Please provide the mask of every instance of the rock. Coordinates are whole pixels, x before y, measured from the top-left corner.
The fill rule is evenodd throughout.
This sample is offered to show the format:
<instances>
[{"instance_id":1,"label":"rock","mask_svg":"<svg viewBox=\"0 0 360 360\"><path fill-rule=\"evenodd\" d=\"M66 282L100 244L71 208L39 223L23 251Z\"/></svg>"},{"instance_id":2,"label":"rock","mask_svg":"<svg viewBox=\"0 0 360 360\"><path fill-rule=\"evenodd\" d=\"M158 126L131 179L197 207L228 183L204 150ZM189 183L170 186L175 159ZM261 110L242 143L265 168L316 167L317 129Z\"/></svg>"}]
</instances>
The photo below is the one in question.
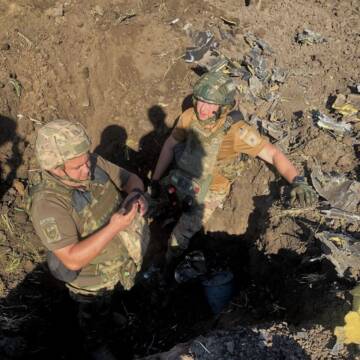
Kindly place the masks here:
<instances>
[{"instance_id":1,"label":"rock","mask_svg":"<svg viewBox=\"0 0 360 360\"><path fill-rule=\"evenodd\" d=\"M96 5L93 9L92 11L93 15L103 16L104 15L104 11L102 7L98 5Z\"/></svg>"},{"instance_id":2,"label":"rock","mask_svg":"<svg viewBox=\"0 0 360 360\"><path fill-rule=\"evenodd\" d=\"M88 67L84 67L81 72L81 74L84 80L85 79L89 79L90 75L90 71Z\"/></svg>"},{"instance_id":3,"label":"rock","mask_svg":"<svg viewBox=\"0 0 360 360\"><path fill-rule=\"evenodd\" d=\"M8 43L3 43L0 48L2 51L6 51L10 49L10 44Z\"/></svg>"},{"instance_id":4,"label":"rock","mask_svg":"<svg viewBox=\"0 0 360 360\"><path fill-rule=\"evenodd\" d=\"M55 6L55 7L47 9L44 14L50 17L60 17L64 16L64 6L63 4L59 4Z\"/></svg>"},{"instance_id":5,"label":"rock","mask_svg":"<svg viewBox=\"0 0 360 360\"><path fill-rule=\"evenodd\" d=\"M20 196L24 196L25 192L25 188L23 184L23 183L16 179L17 180L14 180L13 184L13 188L15 188L15 189Z\"/></svg>"}]
</instances>

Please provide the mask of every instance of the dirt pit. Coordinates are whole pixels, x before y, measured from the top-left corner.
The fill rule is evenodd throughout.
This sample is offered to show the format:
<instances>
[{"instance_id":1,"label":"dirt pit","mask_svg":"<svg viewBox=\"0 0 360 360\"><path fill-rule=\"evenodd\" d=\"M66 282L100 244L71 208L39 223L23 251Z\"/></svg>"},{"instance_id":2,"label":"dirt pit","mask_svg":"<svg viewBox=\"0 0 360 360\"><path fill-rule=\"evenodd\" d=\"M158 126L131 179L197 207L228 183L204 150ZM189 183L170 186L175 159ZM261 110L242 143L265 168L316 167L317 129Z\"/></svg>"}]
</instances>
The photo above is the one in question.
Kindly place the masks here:
<instances>
[{"instance_id":1,"label":"dirt pit","mask_svg":"<svg viewBox=\"0 0 360 360\"><path fill-rule=\"evenodd\" d=\"M0 4L0 122L1 209L0 226L0 353L1 359L85 359L76 320L76 309L63 286L52 279L45 264L45 251L35 233L25 211L27 185L37 169L33 153L36 129L52 119L63 118L79 121L85 125L93 141L93 149L110 160L140 174L144 180L153 167L163 143L179 114L191 104L191 89L198 76L196 66L183 62L185 48L193 45L188 33L209 30L215 34L223 51L241 60L250 49L243 37L250 32L270 45L274 53L267 58L268 66L287 69L286 81L272 89L279 97L273 121L283 120L298 132L294 143L278 142L290 158L308 176L317 164L325 171L335 171L359 181L359 143L356 139L360 125L356 117L347 120L354 129L351 135L339 136L315 125L311 113L315 109L333 115L332 103L338 95L354 95L354 86L360 83L358 50L360 6L356 0L274 1L199 0L99 1L2 0ZM114 353L121 359L278 359L355 359L357 355L351 346L332 353L336 338L332 335L335 325L343 325L344 314L352 307L349 291L355 283L338 277L332 264L328 260L308 261L321 255L321 247L313 234L323 230L346 232L358 238L360 233L358 224L329 220L315 209L290 211L281 199L281 189L285 184L274 170L258 160L247 160L223 208L217 210L203 232L194 239L192 249L203 249L209 268L231 270L235 277L235 294L229 305L217 316L212 315L199 282L173 286L165 291L159 290L156 273L143 277L131 292L117 292L112 305L114 330L109 339ZM243 96L239 99L242 112L269 120L271 101ZM295 37L305 29L311 29L327 39L324 43L300 45ZM154 259L160 259L165 249L168 230L156 229Z\"/></svg>"}]
</instances>

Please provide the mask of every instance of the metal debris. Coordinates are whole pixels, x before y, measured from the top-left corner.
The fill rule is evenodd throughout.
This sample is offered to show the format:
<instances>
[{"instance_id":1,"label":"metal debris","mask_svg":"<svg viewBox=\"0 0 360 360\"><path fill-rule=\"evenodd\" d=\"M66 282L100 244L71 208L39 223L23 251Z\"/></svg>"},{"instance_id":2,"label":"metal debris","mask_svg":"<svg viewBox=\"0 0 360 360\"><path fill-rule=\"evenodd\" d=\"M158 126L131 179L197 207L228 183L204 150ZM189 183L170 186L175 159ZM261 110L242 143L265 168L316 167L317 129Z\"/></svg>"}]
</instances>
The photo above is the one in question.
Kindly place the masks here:
<instances>
[{"instance_id":1,"label":"metal debris","mask_svg":"<svg viewBox=\"0 0 360 360\"><path fill-rule=\"evenodd\" d=\"M249 79L249 88L251 92L254 96L259 96L261 92L262 91L264 86L263 84L257 77L253 76Z\"/></svg>"},{"instance_id":2,"label":"metal debris","mask_svg":"<svg viewBox=\"0 0 360 360\"><path fill-rule=\"evenodd\" d=\"M132 10L124 14L120 14L116 20L116 24L119 24L127 20L136 16L136 13Z\"/></svg>"},{"instance_id":3,"label":"metal debris","mask_svg":"<svg viewBox=\"0 0 360 360\"><path fill-rule=\"evenodd\" d=\"M340 277L349 276L357 279L360 274L360 241L350 236L343 234L324 231L320 233L315 234L316 238L321 241L322 249L326 258L334 265L337 272Z\"/></svg>"},{"instance_id":4,"label":"metal debris","mask_svg":"<svg viewBox=\"0 0 360 360\"><path fill-rule=\"evenodd\" d=\"M347 179L344 175L323 173L319 167L315 167L312 172L311 177L313 186L318 193L329 202L332 207L356 214L359 213L360 201L360 182Z\"/></svg>"},{"instance_id":5,"label":"metal debris","mask_svg":"<svg viewBox=\"0 0 360 360\"><path fill-rule=\"evenodd\" d=\"M253 48L255 48L257 47L261 49L262 53L266 55L270 55L274 53L273 49L263 40L257 37L257 36L250 32L249 32L245 34L244 38L247 43Z\"/></svg>"},{"instance_id":6,"label":"metal debris","mask_svg":"<svg viewBox=\"0 0 360 360\"><path fill-rule=\"evenodd\" d=\"M206 70L210 72L215 72L220 70L223 68L227 68L229 64L229 59L228 59L223 55L216 51L207 51L202 58L196 61L197 65L198 65Z\"/></svg>"},{"instance_id":7,"label":"metal debris","mask_svg":"<svg viewBox=\"0 0 360 360\"><path fill-rule=\"evenodd\" d=\"M271 82L276 83L284 83L286 79L288 74L287 70L276 67L275 67L272 69Z\"/></svg>"},{"instance_id":8,"label":"metal debris","mask_svg":"<svg viewBox=\"0 0 360 360\"><path fill-rule=\"evenodd\" d=\"M335 101L332 105L332 108L345 117L355 115L359 112L360 106L360 96L356 94L351 94L346 97L342 94L338 94Z\"/></svg>"},{"instance_id":9,"label":"metal debris","mask_svg":"<svg viewBox=\"0 0 360 360\"><path fill-rule=\"evenodd\" d=\"M270 136L276 140L280 140L286 137L288 133L288 132L285 128L287 125L286 121L284 121L276 123L271 122L265 119L261 119L255 115L252 115L249 121L251 125L252 125L256 128L262 133L264 133Z\"/></svg>"},{"instance_id":10,"label":"metal debris","mask_svg":"<svg viewBox=\"0 0 360 360\"><path fill-rule=\"evenodd\" d=\"M174 20L170 21L170 23L168 24L173 25L179 22L180 20L180 18L175 18Z\"/></svg>"},{"instance_id":11,"label":"metal debris","mask_svg":"<svg viewBox=\"0 0 360 360\"><path fill-rule=\"evenodd\" d=\"M336 219L342 219L354 224L360 221L360 215L350 212L335 208L331 208L331 209L324 210L320 210L320 213L325 216L329 218Z\"/></svg>"},{"instance_id":12,"label":"metal debris","mask_svg":"<svg viewBox=\"0 0 360 360\"><path fill-rule=\"evenodd\" d=\"M267 68L267 63L265 59L261 54L260 48L256 47L255 46L245 57L244 62L250 72L263 82L265 82L269 77L269 72Z\"/></svg>"},{"instance_id":13,"label":"metal debris","mask_svg":"<svg viewBox=\"0 0 360 360\"><path fill-rule=\"evenodd\" d=\"M304 29L302 33L298 33L296 36L296 41L302 44L310 44L308 45L323 43L327 42L327 39L320 34L308 29Z\"/></svg>"},{"instance_id":14,"label":"metal debris","mask_svg":"<svg viewBox=\"0 0 360 360\"><path fill-rule=\"evenodd\" d=\"M352 127L351 124L346 123L342 122L335 122L337 121L324 114L319 111L313 111L312 115L314 120L319 127L336 132L337 133L343 135L346 133L350 133L352 131Z\"/></svg>"},{"instance_id":15,"label":"metal debris","mask_svg":"<svg viewBox=\"0 0 360 360\"><path fill-rule=\"evenodd\" d=\"M194 45L196 46L192 47L188 47L186 50L184 58L186 62L191 63L199 60L210 50L212 45L215 49L216 48L214 35L209 31L203 31L205 32L200 32L195 35L193 39Z\"/></svg>"}]
</instances>

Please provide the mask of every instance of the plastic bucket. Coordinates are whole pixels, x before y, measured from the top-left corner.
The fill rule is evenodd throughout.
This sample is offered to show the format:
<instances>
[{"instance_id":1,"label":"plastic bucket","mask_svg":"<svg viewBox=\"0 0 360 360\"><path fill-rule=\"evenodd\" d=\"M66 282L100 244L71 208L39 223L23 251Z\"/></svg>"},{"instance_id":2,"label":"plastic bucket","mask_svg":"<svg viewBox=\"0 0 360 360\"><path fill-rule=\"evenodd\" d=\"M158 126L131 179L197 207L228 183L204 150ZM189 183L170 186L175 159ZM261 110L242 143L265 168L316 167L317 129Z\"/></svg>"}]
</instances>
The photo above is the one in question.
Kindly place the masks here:
<instances>
[{"instance_id":1,"label":"plastic bucket","mask_svg":"<svg viewBox=\"0 0 360 360\"><path fill-rule=\"evenodd\" d=\"M229 303L232 297L234 288L233 279L233 274L230 272L218 272L202 282L202 283L207 301L213 313L216 314L220 313L223 308Z\"/></svg>"}]
</instances>

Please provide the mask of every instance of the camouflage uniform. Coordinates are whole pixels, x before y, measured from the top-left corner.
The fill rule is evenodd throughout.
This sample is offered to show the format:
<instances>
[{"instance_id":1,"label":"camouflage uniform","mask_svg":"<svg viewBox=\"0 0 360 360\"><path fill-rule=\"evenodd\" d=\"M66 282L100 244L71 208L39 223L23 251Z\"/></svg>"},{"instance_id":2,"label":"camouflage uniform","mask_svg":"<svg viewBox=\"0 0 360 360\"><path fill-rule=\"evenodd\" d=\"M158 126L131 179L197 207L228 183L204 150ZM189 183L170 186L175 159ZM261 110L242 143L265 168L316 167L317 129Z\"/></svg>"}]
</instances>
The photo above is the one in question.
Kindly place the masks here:
<instances>
[{"instance_id":1,"label":"camouflage uniform","mask_svg":"<svg viewBox=\"0 0 360 360\"><path fill-rule=\"evenodd\" d=\"M143 217L139 213L127 229L117 234L109 243L102 252L79 271L75 272L68 270L52 252L58 249L80 242L93 234L107 224L112 216L120 207L122 200L121 190L127 182L131 174L127 171L113 164L94 154L90 154L90 176L88 181L77 181L85 185L81 188L75 188L67 185L47 171L63 165L65 161L88 152L90 147L90 141L81 125L62 120L56 120L46 125L39 130L36 146L37 158L43 171L41 183L31 189L31 217L35 230L50 254L49 267L54 276L65 282L70 291L71 297L80 302L80 308L79 317L80 325L89 337L94 332L101 337L101 333L94 331L99 323L98 314L105 314L110 293L118 282L126 289L130 289L134 285L135 277L142 265L142 261L149 242L149 229ZM89 326L89 318L94 326ZM89 309L94 316L89 316Z\"/></svg>"},{"instance_id":2,"label":"camouflage uniform","mask_svg":"<svg viewBox=\"0 0 360 360\"><path fill-rule=\"evenodd\" d=\"M230 79L225 75L208 73L201 78L194 87L194 108L189 109L182 114L177 125L172 133L173 138L182 144L184 149L176 161L176 169L171 171L168 177L162 179L162 184L166 186L170 184L175 187L180 198L186 195L195 199L194 206L188 211L183 213L170 236L169 244L168 261L173 256L178 254L188 247L190 238L207 222L217 207L221 207L229 191L231 183L241 171L241 154L247 154L251 156L257 156L267 142L253 129L243 121L238 122L229 129L227 116L233 105L235 88ZM196 104L198 100L221 105L217 114L209 119L199 121L196 111ZM204 125L213 125L209 131Z\"/></svg>"}]
</instances>

